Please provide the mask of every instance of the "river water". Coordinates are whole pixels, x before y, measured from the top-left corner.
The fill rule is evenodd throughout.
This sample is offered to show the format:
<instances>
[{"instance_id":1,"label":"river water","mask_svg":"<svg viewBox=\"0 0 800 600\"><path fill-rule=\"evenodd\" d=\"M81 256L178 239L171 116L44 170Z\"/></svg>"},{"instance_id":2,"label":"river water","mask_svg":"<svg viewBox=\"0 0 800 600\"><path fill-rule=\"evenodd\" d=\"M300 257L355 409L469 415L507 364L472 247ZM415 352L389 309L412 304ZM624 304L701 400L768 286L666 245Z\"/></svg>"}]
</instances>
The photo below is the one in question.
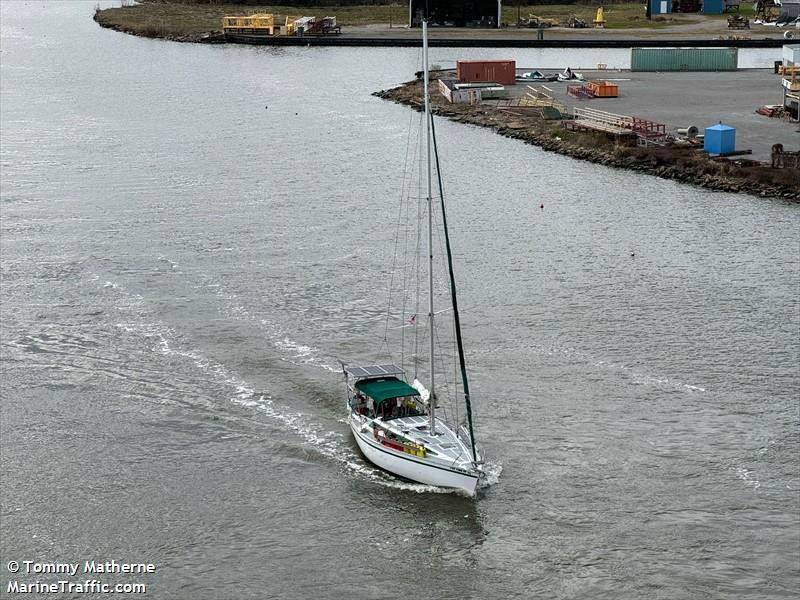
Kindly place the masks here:
<instances>
[{"instance_id":1,"label":"river water","mask_svg":"<svg viewBox=\"0 0 800 600\"><path fill-rule=\"evenodd\" d=\"M154 563L155 574L68 577L145 583L152 598L669 598L790 598L800 587L800 442L798 432L799 286L798 205L757 197L712 192L549 154L481 129L438 120L465 324L465 339L477 406L476 434L488 454L490 481L475 500L396 480L364 463L345 423L338 359L369 360L382 331L384 272L411 111L369 95L411 77L419 54L415 49L262 48L190 45L141 39L98 28L91 19L94 2L2 2L2 14L2 422L2 519L0 584L53 582L64 576L8 571L7 561L75 562L87 560Z\"/></svg>"}]
</instances>

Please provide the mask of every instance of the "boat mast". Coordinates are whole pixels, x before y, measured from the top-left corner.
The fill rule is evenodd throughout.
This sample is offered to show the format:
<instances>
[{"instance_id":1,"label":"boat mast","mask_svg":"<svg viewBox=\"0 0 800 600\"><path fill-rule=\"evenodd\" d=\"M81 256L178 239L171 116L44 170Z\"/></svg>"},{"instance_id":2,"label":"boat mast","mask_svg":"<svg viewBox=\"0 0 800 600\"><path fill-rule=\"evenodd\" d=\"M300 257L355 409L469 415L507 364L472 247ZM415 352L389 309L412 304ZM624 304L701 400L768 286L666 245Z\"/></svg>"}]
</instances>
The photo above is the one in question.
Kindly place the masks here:
<instances>
[{"instance_id":1,"label":"boat mast","mask_svg":"<svg viewBox=\"0 0 800 600\"><path fill-rule=\"evenodd\" d=\"M435 435L435 366L434 325L433 271L433 211L432 188L431 143L429 81L428 44L427 35L427 17L422 21L424 76L423 86L427 168L426 174L427 190L428 224L428 259L429 307L430 367L429 426L430 435Z\"/></svg>"},{"instance_id":2,"label":"boat mast","mask_svg":"<svg viewBox=\"0 0 800 600\"><path fill-rule=\"evenodd\" d=\"M473 461L478 462L477 452L475 445L471 403L465 356L464 352L457 298L455 277L445 209L444 196L434 121L431 116L430 123L433 149L435 160L443 226L450 281L450 287L456 337L465 403Z\"/></svg>"}]
</instances>

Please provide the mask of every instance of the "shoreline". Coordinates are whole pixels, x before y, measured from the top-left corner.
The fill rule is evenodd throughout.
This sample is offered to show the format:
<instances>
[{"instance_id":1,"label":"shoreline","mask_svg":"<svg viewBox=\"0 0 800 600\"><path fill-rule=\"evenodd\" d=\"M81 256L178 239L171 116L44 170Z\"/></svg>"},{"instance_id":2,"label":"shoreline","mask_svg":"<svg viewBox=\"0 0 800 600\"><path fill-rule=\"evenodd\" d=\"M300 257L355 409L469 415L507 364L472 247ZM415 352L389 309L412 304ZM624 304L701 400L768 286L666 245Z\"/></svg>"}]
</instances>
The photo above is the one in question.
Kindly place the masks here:
<instances>
[{"instance_id":1,"label":"shoreline","mask_svg":"<svg viewBox=\"0 0 800 600\"><path fill-rule=\"evenodd\" d=\"M593 48L691 47L781 48L787 41L777 38L716 40L712 39L598 39L559 38L540 40L504 38L466 38L444 37L429 39L429 47L478 48ZM344 37L344 35L333 37L270 37L241 34L222 34L222 42L216 41L211 43L225 43L276 46L328 46L351 47L419 47L419 40L405 37Z\"/></svg>"},{"instance_id":2,"label":"shoreline","mask_svg":"<svg viewBox=\"0 0 800 600\"><path fill-rule=\"evenodd\" d=\"M637 172L717 191L751 194L757 196L800 202L800 174L797 170L739 166L734 163L715 161L699 150L681 147L628 147L615 145L602 134L589 134L571 135L564 128L561 121L546 121L538 117L513 115L487 105L450 105L436 90L436 76L432 80L431 101L433 114L457 122L493 129L497 134L565 156L611 167ZM414 80L386 90L374 92L374 96L408 106L418 111L422 110L422 87L419 81ZM786 183L758 180L771 175L775 177L781 175L796 182Z\"/></svg>"},{"instance_id":3,"label":"shoreline","mask_svg":"<svg viewBox=\"0 0 800 600\"><path fill-rule=\"evenodd\" d=\"M433 47L516 48L618 48L690 46L700 47L727 46L741 48L775 48L794 41L783 36L800 37L800 29L756 26L751 29L730 29L724 16L688 15L671 16L666 20L643 21L628 9L620 8L628 17L618 17L614 24L606 28L572 28L557 26L538 29L512 25L496 29L457 27L433 27L429 32L429 45ZM224 5L202 4L190 5L146 2L129 7L97 9L92 17L99 26L136 36L192 43L237 43L280 46L416 47L420 44L418 28L409 28L406 22L392 23L391 16L385 12L370 12L366 9L348 12L346 7L339 9L344 32L340 34L293 36L267 36L248 34L223 33L221 29Z\"/></svg>"},{"instance_id":4,"label":"shoreline","mask_svg":"<svg viewBox=\"0 0 800 600\"><path fill-rule=\"evenodd\" d=\"M763 166L744 166L731 162L716 162L699 151L686 148L632 148L616 146L601 134L573 134L565 131L561 121L554 122L531 116L513 115L487 105L453 105L446 102L435 90L432 94L434 114L458 122L489 128L501 135L562 155L603 165L647 174L713 190L800 201L800 172L788 169L773 169ZM714 40L703 37L680 39L657 32L659 40L648 37L610 37L616 32L589 30L581 39L555 36L548 40L534 40L520 37L521 31L497 32L496 36L487 39L485 30L470 30L471 39L453 37L463 31L437 30L438 36L429 40L431 46L445 47L582 48L611 48L691 46L779 47L788 41L778 37L758 39ZM388 37L392 30L379 26L357 27L358 33L345 37L277 37L237 42L272 46L419 47L418 31L402 28L403 37ZM180 34L165 33L156 29L136 30L100 19L98 10L93 19L102 27L137 36L178 42L218 44L233 43L220 31ZM421 110L421 89L418 81L410 81L390 89L374 92L375 96ZM786 184L778 179L790 180Z\"/></svg>"}]
</instances>

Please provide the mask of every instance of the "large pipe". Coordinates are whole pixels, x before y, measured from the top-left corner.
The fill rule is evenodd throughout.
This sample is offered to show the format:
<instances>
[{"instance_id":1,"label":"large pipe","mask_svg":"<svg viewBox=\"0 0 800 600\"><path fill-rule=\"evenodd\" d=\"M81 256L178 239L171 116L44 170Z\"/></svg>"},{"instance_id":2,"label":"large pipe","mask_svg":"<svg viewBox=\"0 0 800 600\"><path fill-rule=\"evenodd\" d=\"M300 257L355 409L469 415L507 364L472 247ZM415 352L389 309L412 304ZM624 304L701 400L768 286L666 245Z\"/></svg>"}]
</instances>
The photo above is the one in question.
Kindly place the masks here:
<instances>
[{"instance_id":1,"label":"large pipe","mask_svg":"<svg viewBox=\"0 0 800 600\"><path fill-rule=\"evenodd\" d=\"M691 139L696 138L699 133L699 129L693 125L685 128L678 128L676 132L680 135L683 135Z\"/></svg>"}]
</instances>

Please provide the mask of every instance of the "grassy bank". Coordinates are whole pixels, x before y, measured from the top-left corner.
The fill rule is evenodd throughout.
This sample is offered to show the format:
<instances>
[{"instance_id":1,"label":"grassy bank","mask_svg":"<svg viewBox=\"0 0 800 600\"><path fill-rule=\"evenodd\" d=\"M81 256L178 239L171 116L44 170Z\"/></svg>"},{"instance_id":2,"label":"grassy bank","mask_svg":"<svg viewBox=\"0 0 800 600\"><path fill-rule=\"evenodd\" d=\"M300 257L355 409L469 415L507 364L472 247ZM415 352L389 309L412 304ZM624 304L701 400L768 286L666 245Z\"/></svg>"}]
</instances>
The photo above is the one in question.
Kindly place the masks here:
<instances>
[{"instance_id":1,"label":"grassy bank","mask_svg":"<svg viewBox=\"0 0 800 600\"><path fill-rule=\"evenodd\" d=\"M364 25L393 23L401 26L407 24L408 14L407 4L347 6L324 6L318 7L283 5L269 5L169 2L147 2L96 11L95 19L103 26L143 36L173 38L197 35L209 32L220 31L223 16L247 14L258 12L291 15L313 15L317 16L334 15L343 27ZM686 17L669 15L657 17L651 21L646 20L641 2L612 4L605 9L606 27L612 29L642 28L647 29L657 29L687 21ZM519 16L526 18L531 14L564 22L573 15L589 23L595 18L597 4L553 4L529 6L506 6L503 10L503 21L510 24L516 23Z\"/></svg>"},{"instance_id":2,"label":"grassy bank","mask_svg":"<svg viewBox=\"0 0 800 600\"><path fill-rule=\"evenodd\" d=\"M190 4L182 3L146 2L130 6L125 6L96 11L95 19L100 25L148 37L180 37L221 30L223 17L227 15L244 15L258 12L288 15L336 16L339 23L346 27L379 23L406 23L408 10L396 5L348 6L315 8L284 5Z\"/></svg>"}]
</instances>

